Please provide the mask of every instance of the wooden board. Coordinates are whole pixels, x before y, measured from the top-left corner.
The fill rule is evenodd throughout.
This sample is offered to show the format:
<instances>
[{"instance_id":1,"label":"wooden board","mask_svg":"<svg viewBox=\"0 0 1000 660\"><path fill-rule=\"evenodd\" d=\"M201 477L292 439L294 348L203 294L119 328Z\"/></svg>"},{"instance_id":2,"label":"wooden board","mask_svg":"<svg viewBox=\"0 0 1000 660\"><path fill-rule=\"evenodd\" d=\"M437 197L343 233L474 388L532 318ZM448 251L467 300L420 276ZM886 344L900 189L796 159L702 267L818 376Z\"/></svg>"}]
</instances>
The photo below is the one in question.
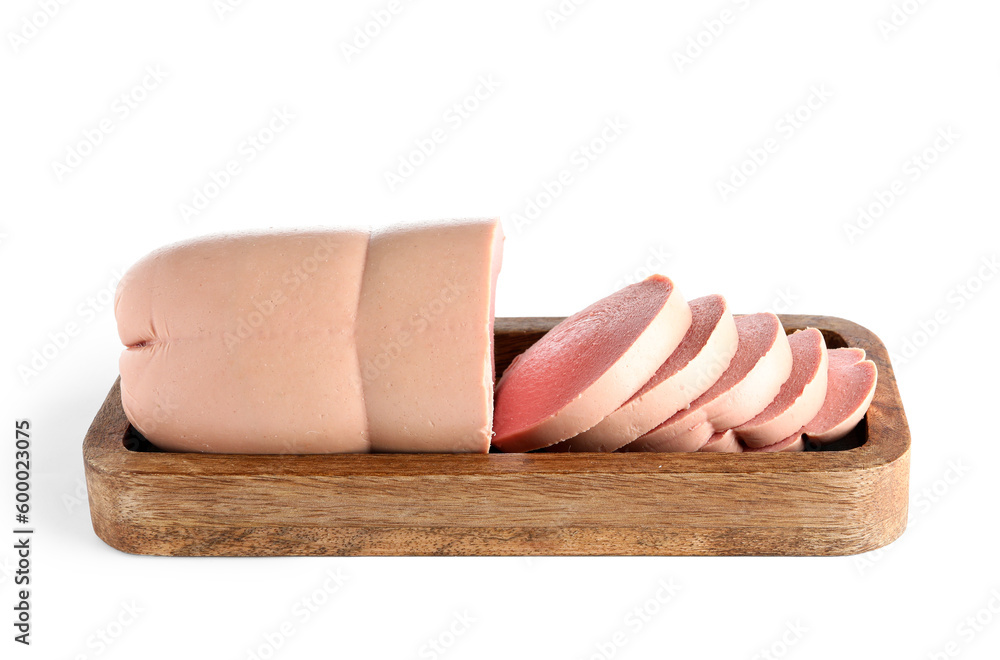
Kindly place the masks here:
<instances>
[{"instance_id":1,"label":"wooden board","mask_svg":"<svg viewBox=\"0 0 1000 660\"><path fill-rule=\"evenodd\" d=\"M85 438L83 451L94 532L110 545L125 552L158 555L263 556L286 555L839 555L866 552L895 540L904 530L907 518L910 436L887 351L875 334L847 320L822 316L783 315L786 331L815 326L822 330L830 347L863 347L879 369L878 387L865 420L837 451L729 454L600 453L286 455L222 455L159 452L132 430L121 407L119 382L115 383ZM498 372L560 319L552 318L496 319L496 358Z\"/></svg>"}]
</instances>

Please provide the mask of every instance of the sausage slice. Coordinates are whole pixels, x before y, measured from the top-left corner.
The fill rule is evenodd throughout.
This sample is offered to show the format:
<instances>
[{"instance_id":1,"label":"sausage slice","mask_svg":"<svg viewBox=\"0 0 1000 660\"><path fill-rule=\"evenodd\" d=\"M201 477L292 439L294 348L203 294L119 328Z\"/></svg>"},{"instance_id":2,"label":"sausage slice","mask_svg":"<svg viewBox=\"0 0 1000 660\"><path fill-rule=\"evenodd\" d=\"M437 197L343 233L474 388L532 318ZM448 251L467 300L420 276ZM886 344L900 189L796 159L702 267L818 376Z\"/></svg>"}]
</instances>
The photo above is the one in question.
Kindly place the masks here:
<instances>
[{"instance_id":1,"label":"sausage slice","mask_svg":"<svg viewBox=\"0 0 1000 660\"><path fill-rule=\"evenodd\" d=\"M592 427L617 409L646 383L680 343L691 324L691 310L669 279L661 275L653 275L645 280L625 287L561 322L517 358L507 369L497 384L493 444L504 452L520 452L543 448L577 435Z\"/></svg>"}]
</instances>

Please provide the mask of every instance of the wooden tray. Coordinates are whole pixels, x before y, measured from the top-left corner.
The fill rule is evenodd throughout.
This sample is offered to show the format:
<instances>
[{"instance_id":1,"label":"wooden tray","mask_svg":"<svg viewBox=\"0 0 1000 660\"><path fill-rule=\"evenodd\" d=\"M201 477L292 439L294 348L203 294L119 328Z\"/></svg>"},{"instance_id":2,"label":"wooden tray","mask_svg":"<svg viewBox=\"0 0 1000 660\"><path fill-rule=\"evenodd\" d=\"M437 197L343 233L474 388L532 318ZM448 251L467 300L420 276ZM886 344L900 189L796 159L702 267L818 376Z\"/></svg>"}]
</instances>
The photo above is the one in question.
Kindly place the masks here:
<instances>
[{"instance_id":1,"label":"wooden tray","mask_svg":"<svg viewBox=\"0 0 1000 660\"><path fill-rule=\"evenodd\" d=\"M786 329L821 328L829 347L857 346L865 349L879 369L878 387L864 422L834 450L787 453L718 454L712 453L548 453L468 455L427 454L295 455L222 455L159 452L133 431L121 407L119 382L115 383L87 434L83 448L90 507L95 533L110 545L125 552L158 555L260 556L291 555L842 555L869 551L891 542L903 532L907 519L910 435L885 345L869 330L843 319L822 316L782 315ZM560 318L500 318L495 323L497 373Z\"/></svg>"}]
</instances>

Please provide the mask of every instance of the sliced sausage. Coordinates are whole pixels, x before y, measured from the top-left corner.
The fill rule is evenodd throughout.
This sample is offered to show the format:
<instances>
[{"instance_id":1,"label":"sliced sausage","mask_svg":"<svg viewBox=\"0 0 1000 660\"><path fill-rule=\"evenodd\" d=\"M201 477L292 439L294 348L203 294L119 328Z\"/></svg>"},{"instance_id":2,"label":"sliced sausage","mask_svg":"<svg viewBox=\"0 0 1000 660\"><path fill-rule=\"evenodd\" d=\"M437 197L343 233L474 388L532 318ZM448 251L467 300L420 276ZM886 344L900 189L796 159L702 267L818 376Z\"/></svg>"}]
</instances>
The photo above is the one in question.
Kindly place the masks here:
<instances>
[{"instance_id":1,"label":"sliced sausage","mask_svg":"<svg viewBox=\"0 0 1000 660\"><path fill-rule=\"evenodd\" d=\"M744 451L743 447L739 442L734 431L730 429L725 431L714 433L710 440L697 451L701 452L711 452L740 453Z\"/></svg>"},{"instance_id":2,"label":"sliced sausage","mask_svg":"<svg viewBox=\"0 0 1000 660\"><path fill-rule=\"evenodd\" d=\"M855 348L843 348L829 350L829 369L827 394L819 413L800 430L813 443L831 442L845 436L857 425L864 416L873 398L877 382L877 368L874 362L867 360L863 349Z\"/></svg>"},{"instance_id":3,"label":"sliced sausage","mask_svg":"<svg viewBox=\"0 0 1000 660\"><path fill-rule=\"evenodd\" d=\"M654 275L641 282L625 287L561 322L512 362L497 384L493 442L501 451L517 452L543 448L579 434L595 425L618 408L646 383L680 343L691 324L691 310L669 279L661 275Z\"/></svg>"},{"instance_id":4,"label":"sliced sausage","mask_svg":"<svg viewBox=\"0 0 1000 660\"><path fill-rule=\"evenodd\" d=\"M728 369L711 388L693 402L689 408L682 410L648 433L622 448L623 451L696 451L706 444L716 432L732 428L749 420L765 409L776 396L791 372L792 362L791 350L780 320L772 313L758 313L737 318L738 348Z\"/></svg>"},{"instance_id":5,"label":"sliced sausage","mask_svg":"<svg viewBox=\"0 0 1000 660\"><path fill-rule=\"evenodd\" d=\"M735 322L724 298L719 295L712 295L689 301L693 322L678 347L660 367L651 379L624 404L594 427L575 437L548 448L554 451L614 451L644 434L689 404L708 389L726 370L736 351L738 339Z\"/></svg>"},{"instance_id":6,"label":"sliced sausage","mask_svg":"<svg viewBox=\"0 0 1000 660\"><path fill-rule=\"evenodd\" d=\"M747 447L758 448L778 442L792 434L816 416L823 404L827 389L828 371L828 353L822 333L813 327L793 333L788 338L792 354L792 373L782 386L778 394L767 408L751 420L735 428L736 435Z\"/></svg>"},{"instance_id":7,"label":"sliced sausage","mask_svg":"<svg viewBox=\"0 0 1000 660\"><path fill-rule=\"evenodd\" d=\"M777 442L758 448L744 447L744 451L749 452L796 452L804 450L804 444L801 433L795 434Z\"/></svg>"}]
</instances>

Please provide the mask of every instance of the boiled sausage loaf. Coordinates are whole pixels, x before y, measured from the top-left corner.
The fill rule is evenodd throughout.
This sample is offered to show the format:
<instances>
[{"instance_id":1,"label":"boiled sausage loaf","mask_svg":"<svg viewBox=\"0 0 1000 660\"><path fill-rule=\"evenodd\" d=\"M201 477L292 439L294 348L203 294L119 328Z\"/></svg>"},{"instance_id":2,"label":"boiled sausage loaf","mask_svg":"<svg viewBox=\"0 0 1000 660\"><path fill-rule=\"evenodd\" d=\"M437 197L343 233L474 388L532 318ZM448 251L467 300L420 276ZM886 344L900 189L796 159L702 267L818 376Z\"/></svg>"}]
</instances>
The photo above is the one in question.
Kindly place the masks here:
<instances>
[{"instance_id":1,"label":"boiled sausage loaf","mask_svg":"<svg viewBox=\"0 0 1000 660\"><path fill-rule=\"evenodd\" d=\"M114 303L120 338L126 347L120 359L122 405L132 425L153 443L166 450L239 453L322 453L379 450L458 452L486 452L490 443L493 396L492 326L494 289L500 262L501 228L497 220L472 220L383 232L371 237L367 231L327 230L240 234L194 240L157 250L133 266L119 285Z\"/></svg>"},{"instance_id":2,"label":"boiled sausage loaf","mask_svg":"<svg viewBox=\"0 0 1000 660\"><path fill-rule=\"evenodd\" d=\"M369 244L361 290L356 332L372 452L485 452L489 450L492 426L493 396L493 326L494 292L501 261L503 235L498 222L459 221L439 225L397 228L374 233Z\"/></svg>"},{"instance_id":3,"label":"boiled sausage loaf","mask_svg":"<svg viewBox=\"0 0 1000 660\"><path fill-rule=\"evenodd\" d=\"M155 250L133 266L122 279L116 291L115 311L120 339L126 347L119 360L123 409L134 427L157 446L166 450L237 453L367 452L368 431L353 327L357 310L368 236L365 232L298 231L208 237Z\"/></svg>"}]
</instances>

